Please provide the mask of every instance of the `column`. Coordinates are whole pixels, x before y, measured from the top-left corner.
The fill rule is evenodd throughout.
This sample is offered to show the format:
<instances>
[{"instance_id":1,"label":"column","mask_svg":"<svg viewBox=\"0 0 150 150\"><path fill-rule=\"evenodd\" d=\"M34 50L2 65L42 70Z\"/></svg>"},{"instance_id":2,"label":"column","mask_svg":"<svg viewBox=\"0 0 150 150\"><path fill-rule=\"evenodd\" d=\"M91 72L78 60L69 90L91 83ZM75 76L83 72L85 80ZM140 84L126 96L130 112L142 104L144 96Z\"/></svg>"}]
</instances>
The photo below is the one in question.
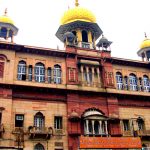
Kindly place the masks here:
<instances>
[{"instance_id":1,"label":"column","mask_svg":"<svg viewBox=\"0 0 150 150\"><path fill-rule=\"evenodd\" d=\"M7 40L8 40L9 34L10 29L8 28L7 27L6 39Z\"/></svg>"},{"instance_id":2,"label":"column","mask_svg":"<svg viewBox=\"0 0 150 150\"><path fill-rule=\"evenodd\" d=\"M86 134L89 134L89 120L86 120Z\"/></svg>"},{"instance_id":3,"label":"column","mask_svg":"<svg viewBox=\"0 0 150 150\"><path fill-rule=\"evenodd\" d=\"M99 121L99 134L102 135L102 121Z\"/></svg>"},{"instance_id":4,"label":"column","mask_svg":"<svg viewBox=\"0 0 150 150\"><path fill-rule=\"evenodd\" d=\"M82 35L81 30L78 29L77 32L78 44L79 47L82 47L82 42L81 44L82 40Z\"/></svg>"},{"instance_id":5,"label":"column","mask_svg":"<svg viewBox=\"0 0 150 150\"><path fill-rule=\"evenodd\" d=\"M100 72L98 67L97 69L98 81L98 87L102 86L99 84L101 84L100 79Z\"/></svg>"},{"instance_id":6,"label":"column","mask_svg":"<svg viewBox=\"0 0 150 150\"><path fill-rule=\"evenodd\" d=\"M81 83L83 84L84 79L83 68L83 67L82 64L80 70L81 68Z\"/></svg>"},{"instance_id":7,"label":"column","mask_svg":"<svg viewBox=\"0 0 150 150\"><path fill-rule=\"evenodd\" d=\"M95 134L94 125L95 121L93 119L92 122L92 132L94 136Z\"/></svg>"},{"instance_id":8,"label":"column","mask_svg":"<svg viewBox=\"0 0 150 150\"><path fill-rule=\"evenodd\" d=\"M12 32L11 42L14 43L14 32Z\"/></svg>"},{"instance_id":9,"label":"column","mask_svg":"<svg viewBox=\"0 0 150 150\"><path fill-rule=\"evenodd\" d=\"M94 71L94 67L92 67L92 83L95 87L95 76Z\"/></svg>"},{"instance_id":10,"label":"column","mask_svg":"<svg viewBox=\"0 0 150 150\"><path fill-rule=\"evenodd\" d=\"M46 63L45 66L45 83L48 83L48 68Z\"/></svg>"},{"instance_id":11,"label":"column","mask_svg":"<svg viewBox=\"0 0 150 150\"><path fill-rule=\"evenodd\" d=\"M36 82L35 81L35 66L32 66L32 81Z\"/></svg>"},{"instance_id":12,"label":"column","mask_svg":"<svg viewBox=\"0 0 150 150\"><path fill-rule=\"evenodd\" d=\"M28 81L29 68L30 67L26 65L26 81Z\"/></svg>"},{"instance_id":13,"label":"column","mask_svg":"<svg viewBox=\"0 0 150 150\"><path fill-rule=\"evenodd\" d=\"M146 59L147 62L148 60L148 58L146 52L144 52Z\"/></svg>"},{"instance_id":14,"label":"column","mask_svg":"<svg viewBox=\"0 0 150 150\"><path fill-rule=\"evenodd\" d=\"M108 132L107 121L105 121L105 132L108 137Z\"/></svg>"},{"instance_id":15,"label":"column","mask_svg":"<svg viewBox=\"0 0 150 150\"><path fill-rule=\"evenodd\" d=\"M89 68L90 67L86 66L86 74L87 78L86 83L89 84Z\"/></svg>"}]
</instances>

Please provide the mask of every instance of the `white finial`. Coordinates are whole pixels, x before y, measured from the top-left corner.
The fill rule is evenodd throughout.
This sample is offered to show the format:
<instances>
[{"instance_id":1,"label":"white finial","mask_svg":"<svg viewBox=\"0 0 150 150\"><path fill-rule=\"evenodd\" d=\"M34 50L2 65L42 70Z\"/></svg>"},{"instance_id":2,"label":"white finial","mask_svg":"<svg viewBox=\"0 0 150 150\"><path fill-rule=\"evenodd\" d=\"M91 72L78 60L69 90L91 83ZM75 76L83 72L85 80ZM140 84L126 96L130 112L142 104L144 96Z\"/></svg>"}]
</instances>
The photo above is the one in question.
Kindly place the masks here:
<instances>
[{"instance_id":1,"label":"white finial","mask_svg":"<svg viewBox=\"0 0 150 150\"><path fill-rule=\"evenodd\" d=\"M4 14L6 17L7 13L7 8L5 8Z\"/></svg>"},{"instance_id":2,"label":"white finial","mask_svg":"<svg viewBox=\"0 0 150 150\"><path fill-rule=\"evenodd\" d=\"M147 38L147 35L145 31L144 35L145 33L145 38Z\"/></svg>"}]
</instances>

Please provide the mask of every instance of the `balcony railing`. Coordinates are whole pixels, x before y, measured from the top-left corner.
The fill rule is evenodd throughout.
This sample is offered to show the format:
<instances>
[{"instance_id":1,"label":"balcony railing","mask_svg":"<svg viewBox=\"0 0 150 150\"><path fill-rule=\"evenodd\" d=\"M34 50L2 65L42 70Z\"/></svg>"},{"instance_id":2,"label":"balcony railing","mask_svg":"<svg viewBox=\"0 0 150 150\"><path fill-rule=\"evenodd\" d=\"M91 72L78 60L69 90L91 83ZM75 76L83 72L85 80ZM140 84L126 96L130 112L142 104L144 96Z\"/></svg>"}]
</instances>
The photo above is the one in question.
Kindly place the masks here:
<instances>
[{"instance_id":1,"label":"balcony railing","mask_svg":"<svg viewBox=\"0 0 150 150\"><path fill-rule=\"evenodd\" d=\"M28 129L28 131L30 138L44 138L48 139L53 135L53 131L52 127L40 127L30 126Z\"/></svg>"},{"instance_id":2,"label":"balcony railing","mask_svg":"<svg viewBox=\"0 0 150 150\"><path fill-rule=\"evenodd\" d=\"M133 134L131 130L126 130L128 131L123 131L123 136L133 136Z\"/></svg>"},{"instance_id":3,"label":"balcony railing","mask_svg":"<svg viewBox=\"0 0 150 150\"><path fill-rule=\"evenodd\" d=\"M138 136L150 136L150 130L138 130L137 133Z\"/></svg>"},{"instance_id":4,"label":"balcony railing","mask_svg":"<svg viewBox=\"0 0 150 150\"><path fill-rule=\"evenodd\" d=\"M97 82L91 82L83 81L79 81L79 85L83 86L94 87L101 87L101 84Z\"/></svg>"},{"instance_id":5,"label":"balcony railing","mask_svg":"<svg viewBox=\"0 0 150 150\"><path fill-rule=\"evenodd\" d=\"M86 132L85 135L87 136L94 137L92 136L103 137L107 137L108 135L108 134L104 132L100 133L94 133L94 134L90 132Z\"/></svg>"},{"instance_id":6,"label":"balcony railing","mask_svg":"<svg viewBox=\"0 0 150 150\"><path fill-rule=\"evenodd\" d=\"M62 129L55 129L54 131L54 135L63 135L64 134L64 130Z\"/></svg>"},{"instance_id":7,"label":"balcony railing","mask_svg":"<svg viewBox=\"0 0 150 150\"><path fill-rule=\"evenodd\" d=\"M85 42L81 42L82 48L90 49L90 43Z\"/></svg>"}]
</instances>

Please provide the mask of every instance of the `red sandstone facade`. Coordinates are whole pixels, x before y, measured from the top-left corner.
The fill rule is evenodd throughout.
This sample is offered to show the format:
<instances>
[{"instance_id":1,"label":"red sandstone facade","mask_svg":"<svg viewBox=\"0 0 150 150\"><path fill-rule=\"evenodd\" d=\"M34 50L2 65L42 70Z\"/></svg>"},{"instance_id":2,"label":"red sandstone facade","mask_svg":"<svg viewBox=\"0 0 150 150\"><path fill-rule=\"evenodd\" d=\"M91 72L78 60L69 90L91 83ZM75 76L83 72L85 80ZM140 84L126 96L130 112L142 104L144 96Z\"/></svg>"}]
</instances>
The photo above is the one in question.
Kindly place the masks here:
<instances>
[{"instance_id":1,"label":"red sandstone facade","mask_svg":"<svg viewBox=\"0 0 150 150\"><path fill-rule=\"evenodd\" d=\"M115 149L137 149L150 147L150 85L149 81L150 77L150 73L147 49L142 48L139 55L142 55L143 61L138 61L112 57L110 49L111 42L106 39L102 34L100 27L94 22L93 18L89 21L85 21L85 15L81 15L83 19L75 17L75 21L65 22L58 29L56 36L65 44L65 50L42 48L16 44L13 43L13 36L18 30L13 24L6 22L0 22L0 37L6 39L0 42L0 149L42 150L75 150ZM79 8L76 0L76 8L72 11L82 11L88 14L90 13ZM102 35L102 37L96 46L95 41ZM143 60L147 56L147 62ZM6 41L11 37L11 41Z\"/></svg>"}]
</instances>

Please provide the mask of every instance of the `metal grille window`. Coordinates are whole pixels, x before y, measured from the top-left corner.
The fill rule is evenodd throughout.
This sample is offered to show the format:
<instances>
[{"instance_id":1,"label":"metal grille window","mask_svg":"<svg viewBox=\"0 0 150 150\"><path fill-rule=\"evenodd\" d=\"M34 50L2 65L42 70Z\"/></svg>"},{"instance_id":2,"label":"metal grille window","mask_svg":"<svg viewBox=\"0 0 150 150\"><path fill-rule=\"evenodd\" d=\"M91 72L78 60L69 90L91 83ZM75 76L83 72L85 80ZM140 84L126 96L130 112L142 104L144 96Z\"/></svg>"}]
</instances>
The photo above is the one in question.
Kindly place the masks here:
<instances>
[{"instance_id":1,"label":"metal grille window","mask_svg":"<svg viewBox=\"0 0 150 150\"><path fill-rule=\"evenodd\" d=\"M130 90L135 91L137 91L137 79L135 75L134 74L130 74L129 78L130 86Z\"/></svg>"},{"instance_id":2,"label":"metal grille window","mask_svg":"<svg viewBox=\"0 0 150 150\"><path fill-rule=\"evenodd\" d=\"M122 74L119 72L117 72L116 75L117 89L122 90L123 88L123 83Z\"/></svg>"},{"instance_id":3,"label":"metal grille window","mask_svg":"<svg viewBox=\"0 0 150 150\"><path fill-rule=\"evenodd\" d=\"M45 150L43 145L39 143L35 145L34 150Z\"/></svg>"},{"instance_id":4,"label":"metal grille window","mask_svg":"<svg viewBox=\"0 0 150 150\"><path fill-rule=\"evenodd\" d=\"M37 63L35 66L35 81L38 82L45 82L45 68L43 64L41 63Z\"/></svg>"},{"instance_id":5,"label":"metal grille window","mask_svg":"<svg viewBox=\"0 0 150 150\"><path fill-rule=\"evenodd\" d=\"M20 114L16 114L15 117L15 127L23 127L24 119L24 115Z\"/></svg>"},{"instance_id":6,"label":"metal grille window","mask_svg":"<svg viewBox=\"0 0 150 150\"><path fill-rule=\"evenodd\" d=\"M149 79L145 74L143 77L143 82L144 90L145 92L149 92L150 88L149 83Z\"/></svg>"},{"instance_id":7,"label":"metal grille window","mask_svg":"<svg viewBox=\"0 0 150 150\"><path fill-rule=\"evenodd\" d=\"M48 68L47 70L48 82L49 83L51 83L51 75L52 71L51 73L51 68Z\"/></svg>"},{"instance_id":8,"label":"metal grille window","mask_svg":"<svg viewBox=\"0 0 150 150\"><path fill-rule=\"evenodd\" d=\"M31 81L32 81L32 66L30 65L28 69L28 80Z\"/></svg>"},{"instance_id":9,"label":"metal grille window","mask_svg":"<svg viewBox=\"0 0 150 150\"><path fill-rule=\"evenodd\" d=\"M54 83L59 84L61 84L61 67L59 65L55 65L54 68Z\"/></svg>"},{"instance_id":10,"label":"metal grille window","mask_svg":"<svg viewBox=\"0 0 150 150\"><path fill-rule=\"evenodd\" d=\"M44 117L42 113L38 112L34 117L34 126L39 127L37 128L42 129L44 126L44 121L45 123Z\"/></svg>"},{"instance_id":11,"label":"metal grille window","mask_svg":"<svg viewBox=\"0 0 150 150\"><path fill-rule=\"evenodd\" d=\"M18 69L17 78L19 80L26 80L26 62L24 61L20 61L18 65Z\"/></svg>"},{"instance_id":12,"label":"metal grille window","mask_svg":"<svg viewBox=\"0 0 150 150\"><path fill-rule=\"evenodd\" d=\"M62 129L62 117L60 116L55 116L54 119L54 125L55 129Z\"/></svg>"}]
</instances>

